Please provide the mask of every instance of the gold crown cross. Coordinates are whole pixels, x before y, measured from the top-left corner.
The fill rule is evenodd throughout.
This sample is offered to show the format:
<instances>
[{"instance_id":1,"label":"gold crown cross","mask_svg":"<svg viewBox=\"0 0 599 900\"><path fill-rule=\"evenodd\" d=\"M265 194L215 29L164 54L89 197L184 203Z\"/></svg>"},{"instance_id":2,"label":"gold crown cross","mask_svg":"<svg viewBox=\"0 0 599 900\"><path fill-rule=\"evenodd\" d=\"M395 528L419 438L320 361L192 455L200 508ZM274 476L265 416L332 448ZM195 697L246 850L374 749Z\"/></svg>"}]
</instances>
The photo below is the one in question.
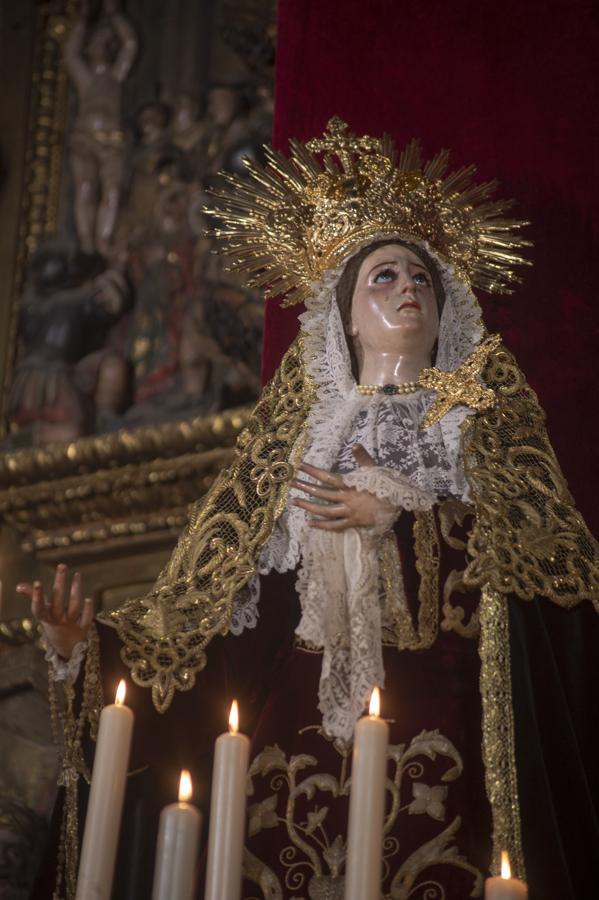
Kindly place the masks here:
<instances>
[{"instance_id":1,"label":"gold crown cross","mask_svg":"<svg viewBox=\"0 0 599 900\"><path fill-rule=\"evenodd\" d=\"M348 131L348 125L339 116L334 116L328 121L326 129L322 137L310 139L305 146L312 152L336 155L340 161L346 174L355 176L357 169L355 162L359 150L382 152L384 143L381 139L368 136L359 137Z\"/></svg>"}]
</instances>

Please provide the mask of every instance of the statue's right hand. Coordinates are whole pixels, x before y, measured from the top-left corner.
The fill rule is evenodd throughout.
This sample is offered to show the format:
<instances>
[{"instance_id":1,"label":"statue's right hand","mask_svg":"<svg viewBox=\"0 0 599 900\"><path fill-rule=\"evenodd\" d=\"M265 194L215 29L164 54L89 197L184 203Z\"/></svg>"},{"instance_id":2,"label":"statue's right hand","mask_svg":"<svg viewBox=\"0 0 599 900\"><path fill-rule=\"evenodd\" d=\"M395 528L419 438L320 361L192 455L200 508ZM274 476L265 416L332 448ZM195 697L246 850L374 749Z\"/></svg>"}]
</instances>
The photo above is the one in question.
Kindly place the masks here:
<instances>
[{"instance_id":1,"label":"statue's right hand","mask_svg":"<svg viewBox=\"0 0 599 900\"><path fill-rule=\"evenodd\" d=\"M31 597L31 614L41 625L48 642L62 659L70 659L75 645L86 639L93 617L93 604L90 598L82 599L81 576L77 571L73 576L70 589L67 593L67 565L60 564L57 568L50 597L45 594L41 582L25 583L18 584L16 591Z\"/></svg>"}]
</instances>

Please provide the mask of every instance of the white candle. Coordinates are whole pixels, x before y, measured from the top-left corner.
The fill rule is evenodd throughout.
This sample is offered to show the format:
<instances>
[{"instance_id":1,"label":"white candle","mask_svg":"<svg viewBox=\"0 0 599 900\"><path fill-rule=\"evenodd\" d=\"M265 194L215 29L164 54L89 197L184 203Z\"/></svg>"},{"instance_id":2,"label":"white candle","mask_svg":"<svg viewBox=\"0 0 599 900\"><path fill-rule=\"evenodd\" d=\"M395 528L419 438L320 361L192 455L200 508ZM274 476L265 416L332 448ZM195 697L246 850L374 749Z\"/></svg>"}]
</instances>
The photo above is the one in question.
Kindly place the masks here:
<instances>
[{"instance_id":1,"label":"white candle","mask_svg":"<svg viewBox=\"0 0 599 900\"><path fill-rule=\"evenodd\" d=\"M201 814L195 806L188 802L192 795L191 779L188 770L183 770L180 777L179 802L168 805L161 812L157 845L152 900L192 900L194 894L196 870L202 819Z\"/></svg>"},{"instance_id":2,"label":"white candle","mask_svg":"<svg viewBox=\"0 0 599 900\"><path fill-rule=\"evenodd\" d=\"M351 776L350 801L345 888L345 900L381 900L382 850L387 770L388 725L379 717L380 701L378 689L374 689L371 700L369 714L356 722Z\"/></svg>"},{"instance_id":3,"label":"white candle","mask_svg":"<svg viewBox=\"0 0 599 900\"><path fill-rule=\"evenodd\" d=\"M76 900L110 900L126 780L134 718L133 712L124 703L126 689L125 681L121 680L116 693L115 704L104 707L101 713L94 761L77 884Z\"/></svg>"},{"instance_id":4,"label":"white candle","mask_svg":"<svg viewBox=\"0 0 599 900\"><path fill-rule=\"evenodd\" d=\"M528 889L525 883L520 880L511 877L511 869L507 852L503 850L501 862L501 875L486 879L485 884L485 900L525 900L528 896Z\"/></svg>"},{"instance_id":5,"label":"white candle","mask_svg":"<svg viewBox=\"0 0 599 900\"><path fill-rule=\"evenodd\" d=\"M219 736L216 740L212 787L205 900L239 900L241 892L243 843L245 831L245 821L247 778L250 742L246 736L238 732L238 715L237 702L233 701L229 723L229 732Z\"/></svg>"}]
</instances>

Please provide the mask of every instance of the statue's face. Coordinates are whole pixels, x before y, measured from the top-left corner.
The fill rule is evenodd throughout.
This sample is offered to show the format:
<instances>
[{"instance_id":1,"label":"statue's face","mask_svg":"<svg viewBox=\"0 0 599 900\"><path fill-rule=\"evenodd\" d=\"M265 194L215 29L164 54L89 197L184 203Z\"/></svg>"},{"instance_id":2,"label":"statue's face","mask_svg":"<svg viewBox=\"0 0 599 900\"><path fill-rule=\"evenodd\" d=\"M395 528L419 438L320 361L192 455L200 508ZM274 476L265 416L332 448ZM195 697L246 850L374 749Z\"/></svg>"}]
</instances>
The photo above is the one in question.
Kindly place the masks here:
<instances>
[{"instance_id":1,"label":"statue's face","mask_svg":"<svg viewBox=\"0 0 599 900\"><path fill-rule=\"evenodd\" d=\"M438 335L439 325L439 315L437 302L430 274L423 262L412 250L397 244L390 243L376 249L364 259L359 270L352 300L350 332L362 353L372 352L401 354L418 352L430 355Z\"/></svg>"}]
</instances>

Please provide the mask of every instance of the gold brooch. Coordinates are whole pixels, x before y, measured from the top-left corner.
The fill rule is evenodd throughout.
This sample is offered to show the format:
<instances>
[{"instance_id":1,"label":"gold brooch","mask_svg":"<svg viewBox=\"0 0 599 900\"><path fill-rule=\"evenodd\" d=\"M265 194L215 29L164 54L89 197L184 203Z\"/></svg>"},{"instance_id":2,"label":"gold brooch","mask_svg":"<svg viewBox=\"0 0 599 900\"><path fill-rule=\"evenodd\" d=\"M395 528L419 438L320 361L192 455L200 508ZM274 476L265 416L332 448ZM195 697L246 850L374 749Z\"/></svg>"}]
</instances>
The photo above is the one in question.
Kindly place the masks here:
<instances>
[{"instance_id":1,"label":"gold brooch","mask_svg":"<svg viewBox=\"0 0 599 900\"><path fill-rule=\"evenodd\" d=\"M486 363L489 356L501 343L501 336L493 335L485 340L466 360L459 368L451 372L446 372L433 368L423 369L419 377L419 382L424 389L435 391L437 395L433 404L427 412L420 425L421 428L428 428L437 423L454 407L463 405L479 411L493 407L496 398L493 391L482 384L479 379L480 374Z\"/></svg>"}]
</instances>

